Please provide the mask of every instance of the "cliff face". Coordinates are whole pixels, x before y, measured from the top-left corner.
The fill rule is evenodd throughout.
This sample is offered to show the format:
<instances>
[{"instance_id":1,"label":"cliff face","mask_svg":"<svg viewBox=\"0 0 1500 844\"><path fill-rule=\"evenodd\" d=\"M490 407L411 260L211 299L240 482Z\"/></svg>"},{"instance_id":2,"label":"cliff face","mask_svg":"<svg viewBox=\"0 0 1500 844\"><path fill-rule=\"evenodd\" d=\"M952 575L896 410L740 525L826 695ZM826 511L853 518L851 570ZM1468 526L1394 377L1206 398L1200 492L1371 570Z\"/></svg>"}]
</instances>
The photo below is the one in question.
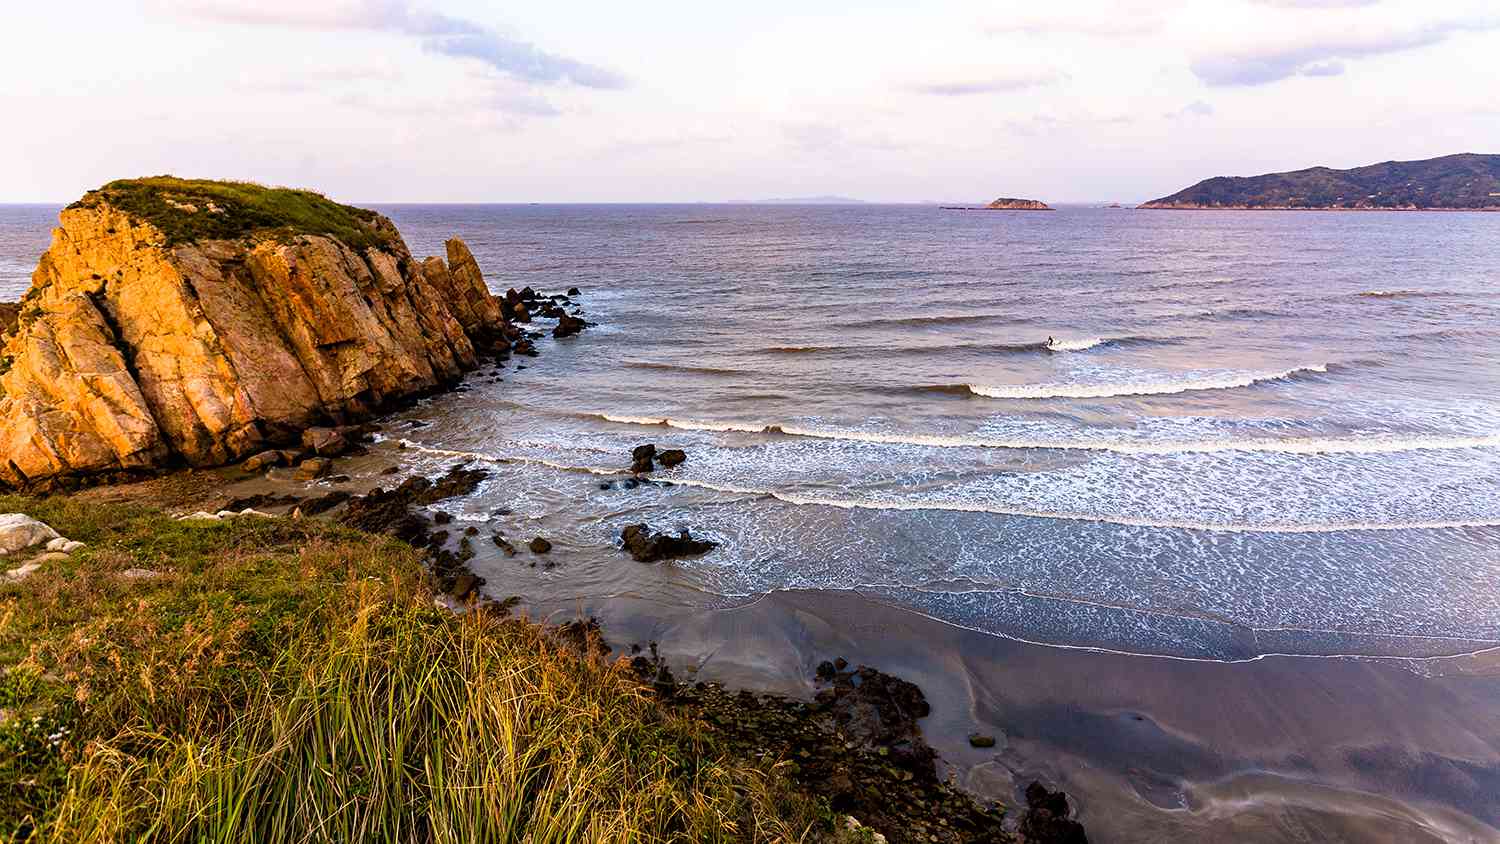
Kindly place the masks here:
<instances>
[{"instance_id":1,"label":"cliff face","mask_svg":"<svg viewBox=\"0 0 1500 844\"><path fill-rule=\"evenodd\" d=\"M64 210L0 356L0 478L14 485L172 464L216 465L295 438L308 425L363 419L390 402L448 383L477 364L475 344L503 337L509 329L463 241L449 240L446 257L414 262L389 219L360 211L361 236L275 231L258 222L240 237L209 239L184 237L161 218L103 196ZM178 215L231 214L212 203L173 201Z\"/></svg>"}]
</instances>

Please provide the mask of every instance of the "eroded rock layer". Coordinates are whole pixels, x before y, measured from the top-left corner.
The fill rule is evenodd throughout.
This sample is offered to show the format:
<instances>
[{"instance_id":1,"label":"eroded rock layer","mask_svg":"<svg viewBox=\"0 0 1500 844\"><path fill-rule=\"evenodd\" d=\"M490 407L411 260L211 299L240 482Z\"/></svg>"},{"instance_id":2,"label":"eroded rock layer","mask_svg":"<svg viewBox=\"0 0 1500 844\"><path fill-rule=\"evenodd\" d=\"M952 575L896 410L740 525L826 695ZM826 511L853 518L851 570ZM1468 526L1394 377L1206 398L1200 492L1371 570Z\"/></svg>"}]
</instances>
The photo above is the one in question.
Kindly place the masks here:
<instances>
[{"instance_id":1,"label":"eroded rock layer","mask_svg":"<svg viewBox=\"0 0 1500 844\"><path fill-rule=\"evenodd\" d=\"M216 466L297 438L305 426L359 420L394 402L450 383L478 363L475 349L506 335L508 328L467 247L457 239L447 243L447 258L415 262L388 219L371 213L364 217L372 245L357 249L330 234L292 234L178 242L140 216L98 200L65 209L12 326L7 326L0 366L0 479L16 486L179 464Z\"/></svg>"}]
</instances>

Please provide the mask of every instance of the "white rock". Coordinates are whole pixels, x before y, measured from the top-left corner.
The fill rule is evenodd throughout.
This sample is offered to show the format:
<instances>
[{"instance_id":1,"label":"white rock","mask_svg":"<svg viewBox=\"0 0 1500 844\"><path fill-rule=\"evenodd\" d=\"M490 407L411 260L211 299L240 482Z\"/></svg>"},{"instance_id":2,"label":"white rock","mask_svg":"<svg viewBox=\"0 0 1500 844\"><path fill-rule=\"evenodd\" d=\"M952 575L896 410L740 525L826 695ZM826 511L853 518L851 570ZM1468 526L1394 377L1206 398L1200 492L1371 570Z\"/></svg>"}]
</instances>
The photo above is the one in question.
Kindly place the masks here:
<instances>
[{"instance_id":1,"label":"white rock","mask_svg":"<svg viewBox=\"0 0 1500 844\"><path fill-rule=\"evenodd\" d=\"M177 521L215 521L220 520L221 516L204 511L199 511L177 517Z\"/></svg>"},{"instance_id":2,"label":"white rock","mask_svg":"<svg viewBox=\"0 0 1500 844\"><path fill-rule=\"evenodd\" d=\"M0 514L0 555L10 554L60 538L59 534L49 526L24 514L16 513Z\"/></svg>"},{"instance_id":3,"label":"white rock","mask_svg":"<svg viewBox=\"0 0 1500 844\"><path fill-rule=\"evenodd\" d=\"M159 577L161 573L155 570L140 568L130 568L120 572L120 577L131 580L140 579L149 579Z\"/></svg>"},{"instance_id":4,"label":"white rock","mask_svg":"<svg viewBox=\"0 0 1500 844\"><path fill-rule=\"evenodd\" d=\"M18 567L5 572L4 578L12 582L19 582L40 568L41 564L39 561L33 560Z\"/></svg>"},{"instance_id":5,"label":"white rock","mask_svg":"<svg viewBox=\"0 0 1500 844\"><path fill-rule=\"evenodd\" d=\"M66 540L58 550L61 550L63 553L70 554L86 546L86 544L80 541Z\"/></svg>"}]
</instances>

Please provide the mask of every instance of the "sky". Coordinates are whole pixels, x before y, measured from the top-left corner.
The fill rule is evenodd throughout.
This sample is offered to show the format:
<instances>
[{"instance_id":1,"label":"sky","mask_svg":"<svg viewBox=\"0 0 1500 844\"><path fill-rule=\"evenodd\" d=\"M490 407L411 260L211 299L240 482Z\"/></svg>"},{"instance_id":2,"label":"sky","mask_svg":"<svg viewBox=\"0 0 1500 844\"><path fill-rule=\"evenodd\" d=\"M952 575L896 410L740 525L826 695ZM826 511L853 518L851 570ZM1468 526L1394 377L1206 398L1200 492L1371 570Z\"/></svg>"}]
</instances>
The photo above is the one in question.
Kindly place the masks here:
<instances>
[{"instance_id":1,"label":"sky","mask_svg":"<svg viewBox=\"0 0 1500 844\"><path fill-rule=\"evenodd\" d=\"M0 202L66 202L111 179L165 173L313 188L345 202L684 202L827 195L893 202L972 201L1012 195L1054 202L1139 201L1172 193L1203 178L1500 150L1500 2L1491 0L1049 0L885 2L597 2L495 3L478 0L125 0L41 3L11 0L0 39Z\"/></svg>"}]
</instances>

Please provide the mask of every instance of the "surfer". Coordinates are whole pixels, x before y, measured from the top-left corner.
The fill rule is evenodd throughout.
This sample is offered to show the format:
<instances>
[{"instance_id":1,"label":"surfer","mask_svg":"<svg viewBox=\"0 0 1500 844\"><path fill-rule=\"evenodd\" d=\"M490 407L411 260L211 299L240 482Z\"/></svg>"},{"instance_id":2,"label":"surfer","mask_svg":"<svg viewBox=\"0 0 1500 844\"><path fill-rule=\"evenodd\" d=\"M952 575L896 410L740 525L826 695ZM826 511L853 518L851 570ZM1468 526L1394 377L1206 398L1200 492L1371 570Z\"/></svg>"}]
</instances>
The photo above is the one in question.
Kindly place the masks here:
<instances>
[{"instance_id":1,"label":"surfer","mask_svg":"<svg viewBox=\"0 0 1500 844\"><path fill-rule=\"evenodd\" d=\"M1054 347L1055 341L1053 337L1049 336L1046 342L1045 346L1049 351Z\"/></svg>"}]
</instances>

